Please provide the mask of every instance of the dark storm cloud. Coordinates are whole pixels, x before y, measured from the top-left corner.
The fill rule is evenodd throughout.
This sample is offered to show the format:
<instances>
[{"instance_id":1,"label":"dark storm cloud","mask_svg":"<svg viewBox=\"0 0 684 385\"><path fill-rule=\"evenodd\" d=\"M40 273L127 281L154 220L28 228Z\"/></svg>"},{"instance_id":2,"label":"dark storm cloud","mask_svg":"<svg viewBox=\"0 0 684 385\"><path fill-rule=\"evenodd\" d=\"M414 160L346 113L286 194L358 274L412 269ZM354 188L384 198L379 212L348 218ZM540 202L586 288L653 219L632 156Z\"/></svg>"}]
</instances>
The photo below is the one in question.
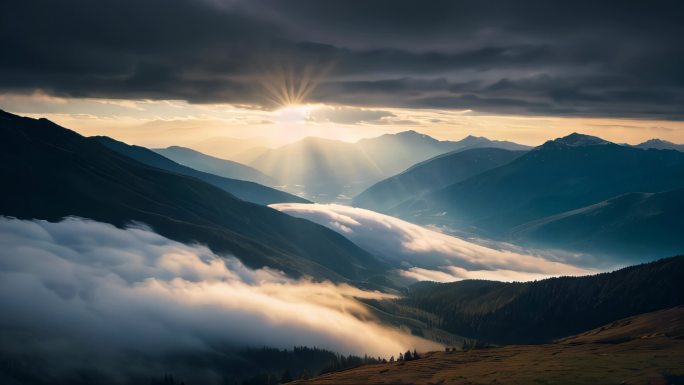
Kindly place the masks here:
<instances>
[{"instance_id":1,"label":"dark storm cloud","mask_svg":"<svg viewBox=\"0 0 684 385\"><path fill-rule=\"evenodd\" d=\"M27 0L6 2L0 15L0 35L5 43L0 62L0 88L5 92L26 92L39 89L55 95L85 97L184 99L193 102L228 102L273 107L274 96L265 91L264 82L277 83L269 89L284 87L286 77L298 79L313 77L317 87L306 96L308 101L358 105L467 109L499 113L653 117L681 119L684 97L683 8L679 1L578 1L574 2L522 1L388 1L155 0L53 1Z\"/></svg>"}]
</instances>

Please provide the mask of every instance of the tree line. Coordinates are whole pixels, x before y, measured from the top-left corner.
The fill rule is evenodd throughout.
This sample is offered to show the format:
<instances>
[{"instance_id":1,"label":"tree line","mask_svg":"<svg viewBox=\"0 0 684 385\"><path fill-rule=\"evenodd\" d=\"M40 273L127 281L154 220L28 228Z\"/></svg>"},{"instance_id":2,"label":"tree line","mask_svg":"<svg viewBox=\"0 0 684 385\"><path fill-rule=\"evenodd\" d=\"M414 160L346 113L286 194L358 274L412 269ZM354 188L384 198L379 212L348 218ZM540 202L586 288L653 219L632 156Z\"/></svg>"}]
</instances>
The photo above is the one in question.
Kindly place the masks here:
<instances>
[{"instance_id":1,"label":"tree line","mask_svg":"<svg viewBox=\"0 0 684 385\"><path fill-rule=\"evenodd\" d=\"M406 297L395 300L402 307L419 309L434 314L437 321L434 326L466 338L498 344L538 343L576 334L631 316L668 308L684 304L684 256L679 256L626 268L613 272L581 277L561 277L529 282L505 282L470 280L444 284L424 283L413 285Z\"/></svg>"}]
</instances>

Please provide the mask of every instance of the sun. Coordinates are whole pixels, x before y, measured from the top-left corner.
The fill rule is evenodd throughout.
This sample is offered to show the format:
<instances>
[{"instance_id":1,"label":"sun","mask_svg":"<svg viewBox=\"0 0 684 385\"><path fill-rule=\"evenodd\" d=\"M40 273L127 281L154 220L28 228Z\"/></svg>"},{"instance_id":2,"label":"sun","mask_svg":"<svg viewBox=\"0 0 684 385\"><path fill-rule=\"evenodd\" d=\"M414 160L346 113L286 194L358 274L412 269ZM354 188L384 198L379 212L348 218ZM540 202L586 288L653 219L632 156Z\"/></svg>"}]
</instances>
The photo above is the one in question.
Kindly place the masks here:
<instances>
[{"instance_id":1,"label":"sun","mask_svg":"<svg viewBox=\"0 0 684 385\"><path fill-rule=\"evenodd\" d=\"M312 111L317 108L315 105L307 104L288 104L274 111L274 115L277 121L282 124L304 124L310 119Z\"/></svg>"},{"instance_id":2,"label":"sun","mask_svg":"<svg viewBox=\"0 0 684 385\"><path fill-rule=\"evenodd\" d=\"M332 64L322 64L314 62L302 65L297 65L293 63L281 63L276 64L268 70L262 71L262 74L257 80L265 99L275 106L279 106L283 109L290 109L291 106L297 106L306 104L309 97L320 84L330 70Z\"/></svg>"}]
</instances>

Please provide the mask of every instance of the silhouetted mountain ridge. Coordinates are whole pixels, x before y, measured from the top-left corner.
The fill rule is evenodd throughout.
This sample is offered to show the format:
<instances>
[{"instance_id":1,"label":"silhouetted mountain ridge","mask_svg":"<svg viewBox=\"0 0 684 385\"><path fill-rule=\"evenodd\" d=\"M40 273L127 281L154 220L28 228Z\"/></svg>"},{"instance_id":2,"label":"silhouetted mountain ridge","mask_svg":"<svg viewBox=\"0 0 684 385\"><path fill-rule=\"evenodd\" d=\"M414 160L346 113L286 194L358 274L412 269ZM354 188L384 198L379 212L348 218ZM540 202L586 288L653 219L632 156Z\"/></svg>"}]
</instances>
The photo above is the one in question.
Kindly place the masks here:
<instances>
[{"instance_id":1,"label":"silhouetted mountain ridge","mask_svg":"<svg viewBox=\"0 0 684 385\"><path fill-rule=\"evenodd\" d=\"M178 146L169 146L171 147L152 149L152 150L178 163L200 171L232 179L249 181L269 186L273 186L277 184L275 179L253 168L234 161L217 158L189 148Z\"/></svg>"},{"instance_id":2,"label":"silhouetted mountain ridge","mask_svg":"<svg viewBox=\"0 0 684 385\"><path fill-rule=\"evenodd\" d=\"M246 138L246 139L217 136L205 139L199 142L196 142L186 146L202 153L222 159L230 160L244 164L248 164L271 148L264 145L265 141L264 138Z\"/></svg>"},{"instance_id":3,"label":"silhouetted mountain ridge","mask_svg":"<svg viewBox=\"0 0 684 385\"><path fill-rule=\"evenodd\" d=\"M659 193L684 187L684 153L671 150L644 150L615 144L593 137L572 135L561 140L550 141L505 165L492 169L436 191L407 201L390 212L416 222L442 224L476 234L508 240L514 228L548 217L584 207L617 197L622 194L634 192ZM682 232L681 225L669 229L670 232ZM661 255L665 251L653 249L654 255ZM566 245L555 245L561 248Z\"/></svg>"},{"instance_id":4,"label":"silhouetted mountain ridge","mask_svg":"<svg viewBox=\"0 0 684 385\"><path fill-rule=\"evenodd\" d=\"M149 166L191 177L199 179L220 188L225 191L230 193L240 199L259 204L266 205L274 203L293 202L307 203L308 201L302 198L268 187L253 182L226 178L209 173L200 171L194 169L177 163L153 151L143 147L126 144L104 136L98 136L93 138L110 149L140 162Z\"/></svg>"},{"instance_id":5,"label":"silhouetted mountain ridge","mask_svg":"<svg viewBox=\"0 0 684 385\"><path fill-rule=\"evenodd\" d=\"M134 221L145 223L161 235L185 243L200 242L220 254L229 253L238 257L247 265L254 268L266 266L282 270L293 276L307 275L335 280L362 279L386 268L382 263L337 233L308 221L291 217L273 209L240 200L220 189L200 180L148 166L111 150L95 139L88 139L44 119L35 120L3 112L0 116L0 177L7 184L0 192L0 215L29 219L34 218L55 221L67 216L77 216L122 226Z\"/></svg>"},{"instance_id":6,"label":"silhouetted mountain ridge","mask_svg":"<svg viewBox=\"0 0 684 385\"><path fill-rule=\"evenodd\" d=\"M512 151L496 148L475 148L466 150L458 150L437 156L413 166L399 174L379 182L369 188L354 198L353 205L381 212L386 212L394 207L407 200L461 181L485 171L505 164L522 155L524 151Z\"/></svg>"},{"instance_id":7,"label":"silhouetted mountain ridge","mask_svg":"<svg viewBox=\"0 0 684 385\"><path fill-rule=\"evenodd\" d=\"M512 230L511 238L517 243L524 243L544 247L557 247L562 244L565 249L581 251L592 254L617 254L627 258L639 260L684 252L684 243L682 217L684 210L684 187L674 190L658 193L629 193L585 207L531 222Z\"/></svg>"},{"instance_id":8,"label":"silhouetted mountain ridge","mask_svg":"<svg viewBox=\"0 0 684 385\"><path fill-rule=\"evenodd\" d=\"M412 131L406 131L395 134L386 134L373 138L360 140L355 143L313 137L309 137L267 152L249 164L254 167L286 184L290 192L302 192L316 202L330 202L340 200L347 200L378 181L396 174L419 162L447 152L477 147L495 147L516 150L528 149L529 147L509 142L491 141L485 138L468 137L461 141L440 141L427 135Z\"/></svg>"}]
</instances>

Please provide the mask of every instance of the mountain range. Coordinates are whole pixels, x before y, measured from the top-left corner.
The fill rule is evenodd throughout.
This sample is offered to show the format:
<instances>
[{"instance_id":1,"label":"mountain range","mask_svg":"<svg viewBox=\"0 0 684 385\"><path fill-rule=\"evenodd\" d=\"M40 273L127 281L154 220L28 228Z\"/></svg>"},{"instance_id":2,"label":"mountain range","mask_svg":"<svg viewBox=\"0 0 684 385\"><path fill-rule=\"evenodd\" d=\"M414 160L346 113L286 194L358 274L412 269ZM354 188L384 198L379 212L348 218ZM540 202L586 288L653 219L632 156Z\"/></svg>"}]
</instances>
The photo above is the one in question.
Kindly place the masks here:
<instances>
[{"instance_id":1,"label":"mountain range","mask_svg":"<svg viewBox=\"0 0 684 385\"><path fill-rule=\"evenodd\" d=\"M385 218L372 223L356 217L336 215L337 232L310 221L285 214L264 205L275 203L308 203L302 198L252 182L224 177L234 171L257 173L188 149L172 149L173 157L184 160L185 165L143 147L132 146L107 137L85 137L45 119L31 119L0 111L0 177L4 184L0 192L0 216L57 221L73 215L122 227L146 225L162 236L188 244L201 244L222 255L234 255L250 268L270 267L293 277L339 282L404 294L386 299L359 299L363 316L385 327L396 326L424 338L447 343L460 340L459 353L428 353L420 370L420 359L387 365L371 375L385 382L401 375L401 368L414 364L418 374L464 362L514 366L518 354L544 361L552 357L560 368L593 357L588 365L632 349L633 368L656 353L669 358L656 361L665 368L681 354L681 307L684 303L684 255L590 276L554 278L524 282L469 280L447 283L421 282L403 288L390 280L388 273L407 263L406 256L396 252L394 264L350 241L354 231L367 231L369 238L395 226L397 244L411 252L447 249L466 261L469 268L491 269L495 262L482 260L483 248L446 245L442 238L431 239ZM509 144L471 137L459 142L441 142L412 131L351 143L310 138L270 152L269 162L299 159L295 165L319 177L301 189L331 195L350 190L343 178L370 181L396 169L399 174L380 182L356 197L353 203L400 215L411 221L464 229L476 234L526 245L621 256L620 263L682 253L683 248L681 214L684 210L684 153L670 149L647 149L615 144L597 137L573 134L528 150ZM198 357L197 366L206 369L257 362L239 354L229 360ZM525 263L512 252L495 253L502 263ZM0 377L6 373L31 373L24 364L18 372L14 361L0 369ZM347 368L351 362L380 362L358 357L354 361L335 358L333 368ZM541 344L546 345L505 347L500 350L479 349L490 344ZM329 382L354 383L359 376L332 375ZM325 180L341 190L309 190L318 183L325 189ZM398 164L425 156L414 165L390 164L393 156ZM259 357L288 356L264 350ZM241 373L245 379L259 370L251 368ZM433 253L440 267L443 263L440 253ZM314 356L328 357L329 353L313 352ZM408 154L411 147L421 154Z\"/></svg>"},{"instance_id":2,"label":"mountain range","mask_svg":"<svg viewBox=\"0 0 684 385\"><path fill-rule=\"evenodd\" d=\"M666 149L649 149L615 144L593 136L574 134L553 140L526 152L514 144L470 136L458 142L439 141L411 130L350 143L312 137L268 152L258 159L286 180L302 182L293 186L324 201L332 200L416 159L432 156L385 180L380 181L354 198L352 204L400 217L415 223L443 226L446 231L510 242L518 245L583 253L598 261L605 255L607 267L614 261L645 261L684 252L684 226L678 218L684 210L684 152ZM8 182L28 175L5 191L5 215L54 219L68 215L77 215L121 225L136 220L167 230L166 236L207 243L221 252L245 249L245 260L255 259L253 266L278 266L289 272L322 271L322 276L352 279L374 276L388 266L349 242L332 247L342 253L339 266L328 253L313 254L322 244L304 251L293 236L286 240L267 223L257 224L251 214L290 218L270 209L246 209L247 201L263 205L278 203L307 203L305 199L257 183L223 177L239 174L270 181L274 180L260 171L182 147L158 150L191 166L180 164L151 150L102 137L84 138L45 120L32 121L4 112L5 146L16 140L16 148L6 147L4 171ZM38 198L40 189L32 189L29 182L41 188L53 184L56 192L48 195L52 201ZM224 200L227 215L210 212L209 202ZM74 154L87 154L76 167L74 158L54 149L73 147ZM198 230L208 222L221 228L214 233ZM337 234L328 233L320 239L347 242ZM121 199L101 189L110 183ZM238 207L249 212L233 222ZM313 237L307 244L326 243ZM308 265L312 260L316 264L294 269L294 264ZM141 172L155 176L142 181ZM281 252L289 255L283 258L275 256ZM37 144L46 148L41 155ZM318 231L330 231L317 225ZM264 250L273 247L278 253ZM26 153L16 152L23 146ZM240 241L231 238L238 233ZM179 230L188 225L192 230ZM222 190L220 195L211 186Z\"/></svg>"},{"instance_id":3,"label":"mountain range","mask_svg":"<svg viewBox=\"0 0 684 385\"><path fill-rule=\"evenodd\" d=\"M219 136L206 139L191 144L187 146L195 150L211 156L223 159L230 160L244 164L248 164L271 148L264 145L263 139L259 138L250 139L246 138L235 138Z\"/></svg>"},{"instance_id":4,"label":"mountain range","mask_svg":"<svg viewBox=\"0 0 684 385\"><path fill-rule=\"evenodd\" d=\"M457 150L440 155L415 165L401 173L377 183L353 198L353 205L378 211L385 212L405 201L464 180L483 172L508 163L525 152L498 148L485 147L463 150Z\"/></svg>"},{"instance_id":5,"label":"mountain range","mask_svg":"<svg viewBox=\"0 0 684 385\"><path fill-rule=\"evenodd\" d=\"M241 200L221 189L196 178L150 166L114 151L102 144L102 138L86 138L45 119L32 119L0 111L0 158L0 176L6 185L0 192L0 214L25 219L43 219L53 221L69 216L88 218L122 227L135 222L146 224L162 235L180 242L207 244L215 253L235 255L250 268L267 266L281 270L292 276L307 275L339 281L365 279L387 268L381 262L334 231L305 220L294 218L270 208Z\"/></svg>"},{"instance_id":6,"label":"mountain range","mask_svg":"<svg viewBox=\"0 0 684 385\"><path fill-rule=\"evenodd\" d=\"M268 187L252 182L219 176L213 173L200 171L196 169L179 164L157 152L139 146L131 145L103 136L92 137L105 146L112 150L146 165L182 175L198 179L220 188L240 199L251 202L264 205L286 202L299 202L304 203L309 202L302 198ZM228 162L220 159L216 163ZM198 153L200 158L204 154Z\"/></svg>"},{"instance_id":7,"label":"mountain range","mask_svg":"<svg viewBox=\"0 0 684 385\"><path fill-rule=\"evenodd\" d=\"M456 231L492 238L587 252L602 252L645 260L671 255L672 251L684 252L684 242L678 234L683 233L682 224L668 218L680 211L684 181L684 153L672 150L641 149L612 143L596 137L578 134L549 141L501 166L493 168L451 185L415 195L392 208L367 204L367 208L381 210L417 223L443 225ZM642 200L637 194L632 196L631 212L649 220L636 220L626 212L604 209L599 216L596 204L607 201L612 207L631 198L618 198L629 193L662 193L672 192ZM632 233L640 234L641 247L634 249L620 244L620 237ZM440 170L440 158L423 164L420 168ZM561 225L569 223L574 217L573 228L559 236L554 229L559 230ZM580 219L580 213L591 213L592 222ZM662 208L662 213L652 210L656 207Z\"/></svg>"},{"instance_id":8,"label":"mountain range","mask_svg":"<svg viewBox=\"0 0 684 385\"><path fill-rule=\"evenodd\" d=\"M365 153L353 144L341 141L312 137L268 151L249 164L282 182L286 191L297 193L317 202L329 202L338 200L359 191L372 182L383 177L383 172L375 163L371 156Z\"/></svg>"},{"instance_id":9,"label":"mountain range","mask_svg":"<svg viewBox=\"0 0 684 385\"><path fill-rule=\"evenodd\" d=\"M682 215L684 211L684 189L678 189L657 193L628 193L589 206L540 219L515 228L511 232L511 238L515 243L552 247L562 246L570 250L581 250L594 253L620 255L623 259L630 258L642 259L681 253L684 249L682 226Z\"/></svg>"},{"instance_id":10,"label":"mountain range","mask_svg":"<svg viewBox=\"0 0 684 385\"><path fill-rule=\"evenodd\" d=\"M352 143L335 140L310 137L266 152L250 163L250 165L286 184L287 191L301 193L308 198L321 203L337 201L346 201L374 183L398 173L419 162L447 152L482 147L494 147L515 150L523 150L529 147L509 142L493 141L485 138L469 136L460 141L439 141L429 136L412 131L407 131L396 134L388 134Z\"/></svg>"},{"instance_id":11,"label":"mountain range","mask_svg":"<svg viewBox=\"0 0 684 385\"><path fill-rule=\"evenodd\" d=\"M233 161L214 157L189 148L178 146L171 146L166 148L151 149L159 154L178 163L192 168L197 170L227 178L249 181L269 186L273 186L278 183L275 179L249 166Z\"/></svg>"}]
</instances>

